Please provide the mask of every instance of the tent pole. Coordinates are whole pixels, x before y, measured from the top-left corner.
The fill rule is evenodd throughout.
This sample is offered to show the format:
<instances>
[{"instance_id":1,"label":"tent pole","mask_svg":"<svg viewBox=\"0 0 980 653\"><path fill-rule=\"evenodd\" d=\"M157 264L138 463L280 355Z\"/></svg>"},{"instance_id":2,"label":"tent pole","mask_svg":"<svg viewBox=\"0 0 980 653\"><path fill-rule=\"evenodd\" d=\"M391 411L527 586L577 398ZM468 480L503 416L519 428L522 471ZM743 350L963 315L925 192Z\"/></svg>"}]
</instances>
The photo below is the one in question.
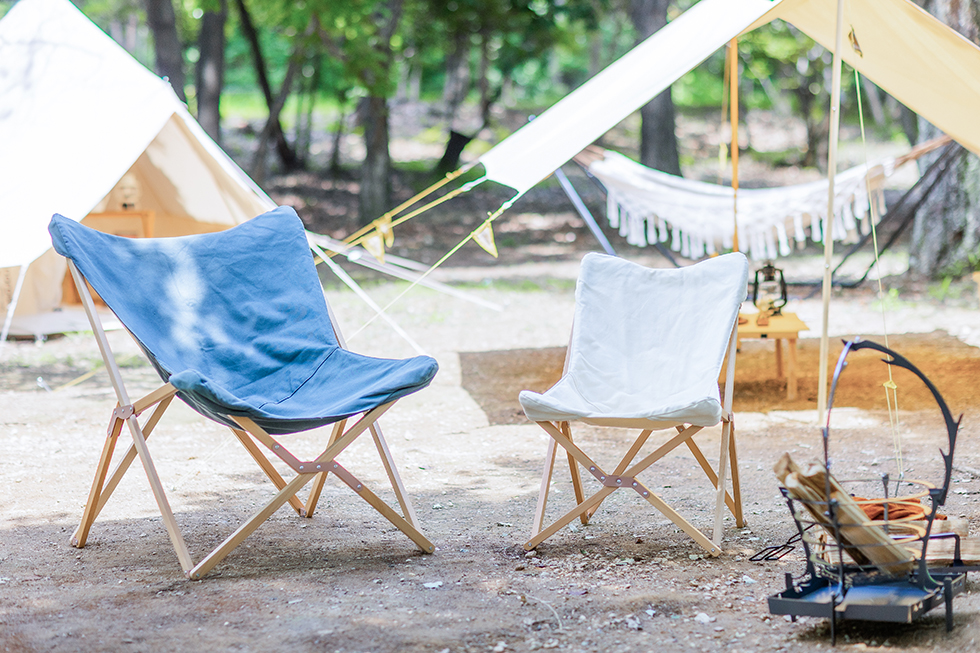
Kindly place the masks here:
<instances>
[{"instance_id":1,"label":"tent pole","mask_svg":"<svg viewBox=\"0 0 980 653\"><path fill-rule=\"evenodd\" d=\"M11 324L25 278L28 265L23 263L20 267L18 276L13 293L9 301L2 329L0 329L0 352L5 347Z\"/></svg>"},{"instance_id":2,"label":"tent pole","mask_svg":"<svg viewBox=\"0 0 980 653\"><path fill-rule=\"evenodd\" d=\"M618 256L609 241L604 234L593 216L584 203L581 197L561 168L557 168L553 173L576 210L594 236L603 248L606 254L613 256Z\"/></svg>"},{"instance_id":3,"label":"tent pole","mask_svg":"<svg viewBox=\"0 0 980 653\"><path fill-rule=\"evenodd\" d=\"M738 88L738 40L736 36L729 43L728 60L730 68L729 76L730 90L731 151L732 169L733 209L733 221L734 225L733 238L733 252L739 252L738 231L737 199L739 184L738 176L739 164L739 142L738 133L739 111Z\"/></svg>"},{"instance_id":4,"label":"tent pole","mask_svg":"<svg viewBox=\"0 0 980 653\"><path fill-rule=\"evenodd\" d=\"M828 158L828 208L822 231L822 236L824 243L824 270L822 292L823 306L819 364L818 389L818 424L823 425L827 406L827 396L829 345L829 311L832 286L833 226L834 221L835 195L834 183L837 170L837 151L839 135L841 80L841 55L843 38L844 0L838 0L837 9L836 38L835 43L830 114L830 136Z\"/></svg>"}]
</instances>

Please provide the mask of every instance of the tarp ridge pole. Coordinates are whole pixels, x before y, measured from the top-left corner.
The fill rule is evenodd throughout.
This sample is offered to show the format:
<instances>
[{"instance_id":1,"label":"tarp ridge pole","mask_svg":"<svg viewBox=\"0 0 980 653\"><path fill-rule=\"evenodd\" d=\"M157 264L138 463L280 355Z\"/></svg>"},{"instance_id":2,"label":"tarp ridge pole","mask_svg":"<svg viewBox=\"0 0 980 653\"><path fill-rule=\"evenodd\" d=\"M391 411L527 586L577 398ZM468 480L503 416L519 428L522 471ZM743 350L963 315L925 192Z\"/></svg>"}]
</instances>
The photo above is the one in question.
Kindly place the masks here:
<instances>
[{"instance_id":1,"label":"tarp ridge pole","mask_svg":"<svg viewBox=\"0 0 980 653\"><path fill-rule=\"evenodd\" d=\"M732 172L733 206L733 222L734 226L733 239L733 252L739 252L737 199L739 184L738 174L739 160L739 140L738 133L739 111L738 88L738 40L736 36L729 43L728 59L730 68L728 76L730 88L731 150Z\"/></svg>"},{"instance_id":2,"label":"tarp ridge pole","mask_svg":"<svg viewBox=\"0 0 980 653\"><path fill-rule=\"evenodd\" d=\"M834 189L837 161L837 151L839 135L841 80L841 55L843 43L844 0L838 0L836 30L830 110L830 128L828 158L828 210L822 233L824 244L824 269L822 291L823 306L818 378L818 424L824 424L827 403L827 396L829 345L829 306L832 287L833 225L835 200Z\"/></svg>"}]
</instances>

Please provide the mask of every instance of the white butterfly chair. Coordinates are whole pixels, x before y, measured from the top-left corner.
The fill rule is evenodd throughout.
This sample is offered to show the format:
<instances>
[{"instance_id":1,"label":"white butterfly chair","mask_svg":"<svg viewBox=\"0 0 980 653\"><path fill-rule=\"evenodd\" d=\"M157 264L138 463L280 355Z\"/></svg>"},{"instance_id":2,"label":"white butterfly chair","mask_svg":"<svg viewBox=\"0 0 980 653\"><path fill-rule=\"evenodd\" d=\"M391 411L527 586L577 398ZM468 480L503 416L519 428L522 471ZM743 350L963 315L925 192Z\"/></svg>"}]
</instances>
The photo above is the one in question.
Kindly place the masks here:
<instances>
[{"instance_id":1,"label":"white butterfly chair","mask_svg":"<svg viewBox=\"0 0 980 653\"><path fill-rule=\"evenodd\" d=\"M543 394L523 390L519 398L526 415L551 436L530 540L523 546L529 551L578 517L585 525L603 500L616 489L633 489L714 556L720 554L723 513L726 502L739 527L744 526L739 486L732 405L738 310L746 296L748 264L742 253L727 254L681 269L651 269L614 257L592 253L584 257L576 290L576 311L562 379ZM713 540L709 539L640 481L636 476L682 444L687 446L716 490ZM635 428L642 430L614 469L608 472L573 442L570 425L573 420L599 426ZM542 528L558 444L566 449L577 506L546 528ZM694 440L695 434L723 422L718 468L714 469ZM643 459L633 462L654 430L673 429L677 432ZM586 499L578 465L582 465L603 487ZM724 405L720 398L718 379L727 360ZM730 467L732 491L725 490Z\"/></svg>"}]
</instances>

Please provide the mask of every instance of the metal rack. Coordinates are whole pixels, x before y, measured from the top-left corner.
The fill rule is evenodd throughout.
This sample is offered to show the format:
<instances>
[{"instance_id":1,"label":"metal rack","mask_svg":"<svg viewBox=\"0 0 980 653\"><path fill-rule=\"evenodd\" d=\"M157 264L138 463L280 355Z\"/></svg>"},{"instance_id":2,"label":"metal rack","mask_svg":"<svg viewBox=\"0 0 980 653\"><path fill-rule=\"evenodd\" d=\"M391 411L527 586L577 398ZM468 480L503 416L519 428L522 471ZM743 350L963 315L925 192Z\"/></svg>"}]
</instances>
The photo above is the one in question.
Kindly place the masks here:
<instances>
[{"instance_id":1,"label":"metal rack","mask_svg":"<svg viewBox=\"0 0 980 653\"><path fill-rule=\"evenodd\" d=\"M785 575L786 590L769 597L769 609L772 614L826 618L830 620L832 644L836 642L836 627L838 619L909 623L941 604L945 606L947 632L953 628L952 599L964 590L966 573L978 569L964 565L960 557L958 536L952 533L932 534L933 522L948 493L959 420L954 421L945 402L931 381L904 357L872 341L857 339L845 343L834 373L828 405L827 423L823 430L825 488L822 496L802 498L781 487L799 534L793 537L803 545L806 557L806 574L797 582L789 572ZM885 363L907 369L920 378L931 391L943 415L948 435L948 453L940 451L946 470L941 488L924 481L892 479L886 474L878 478L833 480L829 453L830 413L837 384L849 353L862 349L873 349L889 356ZM930 541L940 537L957 537L954 565L940 569L927 567L927 551ZM876 503L883 513L880 519L866 518L864 507ZM859 497L880 495L884 498L864 499ZM909 516L915 507L920 514Z\"/></svg>"}]
</instances>

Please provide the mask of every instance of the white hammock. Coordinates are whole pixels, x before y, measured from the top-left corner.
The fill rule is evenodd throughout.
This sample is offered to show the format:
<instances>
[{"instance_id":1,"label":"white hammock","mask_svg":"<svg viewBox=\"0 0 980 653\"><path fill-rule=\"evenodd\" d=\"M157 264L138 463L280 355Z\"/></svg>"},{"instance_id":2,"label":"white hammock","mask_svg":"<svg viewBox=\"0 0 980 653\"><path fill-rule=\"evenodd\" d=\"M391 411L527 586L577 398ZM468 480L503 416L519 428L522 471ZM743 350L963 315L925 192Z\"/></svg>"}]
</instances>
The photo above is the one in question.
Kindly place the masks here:
<instances>
[{"instance_id":1,"label":"white hammock","mask_svg":"<svg viewBox=\"0 0 980 653\"><path fill-rule=\"evenodd\" d=\"M669 242L671 248L687 258L698 258L732 248L734 229L732 188L678 177L648 168L618 153L606 150L588 165L589 171L603 183L607 190L607 214L611 225L634 246ZM797 243L806 241L808 226L812 241L820 243L828 206L828 180L764 189L739 189L737 201L739 240L743 251L755 260L770 259L791 254L790 234ZM897 166L911 159L907 156L855 167L838 174L835 179L835 199L832 235L835 240L844 240L869 213L869 186L879 217L884 211L883 181Z\"/></svg>"}]
</instances>

